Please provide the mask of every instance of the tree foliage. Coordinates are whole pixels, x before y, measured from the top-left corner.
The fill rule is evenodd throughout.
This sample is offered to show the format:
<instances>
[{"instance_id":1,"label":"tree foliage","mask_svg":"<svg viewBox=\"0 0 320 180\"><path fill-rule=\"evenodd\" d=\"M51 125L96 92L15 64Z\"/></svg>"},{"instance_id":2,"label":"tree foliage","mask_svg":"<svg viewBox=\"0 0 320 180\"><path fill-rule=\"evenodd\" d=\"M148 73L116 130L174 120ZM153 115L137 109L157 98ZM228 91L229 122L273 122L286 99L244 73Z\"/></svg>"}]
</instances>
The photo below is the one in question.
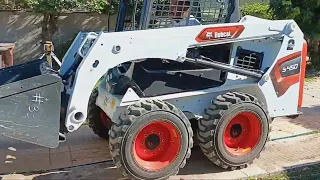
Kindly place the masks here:
<instances>
[{"instance_id":1,"label":"tree foliage","mask_svg":"<svg viewBox=\"0 0 320 180\"><path fill-rule=\"evenodd\" d=\"M17 0L13 1L7 0L0 0L0 8L10 10L12 9L17 10L28 10L43 15L42 27L42 31L41 38L42 42L48 41L52 41L53 36L58 29L58 23L59 17L62 12L71 12L82 11L98 13L105 13L109 12L111 15L115 13L118 5L118 1L114 1L111 5L108 0Z\"/></svg>"},{"instance_id":2,"label":"tree foliage","mask_svg":"<svg viewBox=\"0 0 320 180\"><path fill-rule=\"evenodd\" d=\"M53 0L25 0L26 5L35 12L39 13L43 13L54 14L58 13L64 10L69 10L75 8L78 4L78 2L77 1Z\"/></svg>"},{"instance_id":3,"label":"tree foliage","mask_svg":"<svg viewBox=\"0 0 320 180\"><path fill-rule=\"evenodd\" d=\"M274 14L274 18L279 19L294 19L305 34L305 38L309 44L309 54L313 67L320 68L320 55L319 51L320 31L320 0L270 0L270 10L272 10Z\"/></svg>"},{"instance_id":4,"label":"tree foliage","mask_svg":"<svg viewBox=\"0 0 320 180\"><path fill-rule=\"evenodd\" d=\"M293 19L297 22L304 32L310 36L315 37L319 36L320 32L320 0L273 0L271 1L270 2L270 9L275 12L274 13L274 17L278 19Z\"/></svg>"},{"instance_id":5,"label":"tree foliage","mask_svg":"<svg viewBox=\"0 0 320 180\"><path fill-rule=\"evenodd\" d=\"M18 10L25 9L28 7L25 7L26 3L25 5L25 0L0 0L0 9L3 10Z\"/></svg>"},{"instance_id":6,"label":"tree foliage","mask_svg":"<svg viewBox=\"0 0 320 180\"><path fill-rule=\"evenodd\" d=\"M241 6L241 12L243 16L246 15L251 15L253 16L262 18L267 19L273 19L273 13L269 10L269 6L268 4L258 3L250 3L252 4L245 3L245 4Z\"/></svg>"}]
</instances>

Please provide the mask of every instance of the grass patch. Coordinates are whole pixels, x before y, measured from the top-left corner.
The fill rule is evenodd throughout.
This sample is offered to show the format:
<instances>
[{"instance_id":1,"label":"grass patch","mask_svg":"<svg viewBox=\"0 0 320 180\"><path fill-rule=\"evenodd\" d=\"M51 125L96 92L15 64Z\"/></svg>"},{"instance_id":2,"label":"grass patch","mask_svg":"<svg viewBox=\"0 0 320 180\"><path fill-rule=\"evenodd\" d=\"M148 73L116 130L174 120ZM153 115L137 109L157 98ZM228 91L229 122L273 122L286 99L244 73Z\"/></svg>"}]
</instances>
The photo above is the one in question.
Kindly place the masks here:
<instances>
[{"instance_id":1,"label":"grass patch","mask_svg":"<svg viewBox=\"0 0 320 180\"><path fill-rule=\"evenodd\" d=\"M87 120L80 126L88 126L89 124L88 120Z\"/></svg>"},{"instance_id":2,"label":"grass patch","mask_svg":"<svg viewBox=\"0 0 320 180\"><path fill-rule=\"evenodd\" d=\"M283 180L301 180L299 179L308 180L320 180L320 163L318 164L295 168L291 170L287 170L286 172L277 173L270 175L261 177L253 178L248 178L251 180L255 179L258 180L268 179Z\"/></svg>"},{"instance_id":3,"label":"grass patch","mask_svg":"<svg viewBox=\"0 0 320 180\"><path fill-rule=\"evenodd\" d=\"M314 78L316 77L305 77L305 82L312 82L312 80L316 79Z\"/></svg>"}]
</instances>

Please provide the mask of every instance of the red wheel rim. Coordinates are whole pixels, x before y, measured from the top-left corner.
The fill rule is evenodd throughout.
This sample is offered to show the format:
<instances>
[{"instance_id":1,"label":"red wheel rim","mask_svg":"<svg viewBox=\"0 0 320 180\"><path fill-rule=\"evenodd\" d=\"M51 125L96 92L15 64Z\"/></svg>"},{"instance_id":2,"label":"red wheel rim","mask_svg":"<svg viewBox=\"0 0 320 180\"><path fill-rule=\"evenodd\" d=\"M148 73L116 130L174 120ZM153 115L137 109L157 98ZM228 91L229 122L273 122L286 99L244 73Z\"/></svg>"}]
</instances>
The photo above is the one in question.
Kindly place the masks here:
<instances>
[{"instance_id":1,"label":"red wheel rim","mask_svg":"<svg viewBox=\"0 0 320 180\"><path fill-rule=\"evenodd\" d=\"M110 120L108 116L107 117L106 113L101 110L100 113L100 118L103 124L107 127L108 127L109 121Z\"/></svg>"},{"instance_id":2,"label":"red wheel rim","mask_svg":"<svg viewBox=\"0 0 320 180\"><path fill-rule=\"evenodd\" d=\"M170 123L166 122L158 121L149 124L139 131L136 137L134 142L133 151L134 157L138 165L145 169L154 171L159 170L166 167L175 160L179 153L180 149L181 142L180 138L180 134L176 127Z\"/></svg>"},{"instance_id":3,"label":"red wheel rim","mask_svg":"<svg viewBox=\"0 0 320 180\"><path fill-rule=\"evenodd\" d=\"M256 146L260 140L261 132L261 124L258 118L255 114L248 112L242 112L233 118L228 124L224 132L224 143L226 148L229 153L235 156L240 156L245 155L252 151Z\"/></svg>"}]
</instances>

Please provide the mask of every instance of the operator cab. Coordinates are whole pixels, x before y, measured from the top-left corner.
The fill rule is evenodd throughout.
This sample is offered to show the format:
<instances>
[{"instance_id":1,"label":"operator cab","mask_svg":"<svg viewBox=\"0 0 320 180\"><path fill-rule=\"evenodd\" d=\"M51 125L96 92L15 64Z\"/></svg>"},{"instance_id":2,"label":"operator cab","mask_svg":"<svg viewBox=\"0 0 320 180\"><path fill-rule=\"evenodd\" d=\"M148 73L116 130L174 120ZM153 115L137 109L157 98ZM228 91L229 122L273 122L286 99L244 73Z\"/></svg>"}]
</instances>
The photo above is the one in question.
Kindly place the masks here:
<instances>
[{"instance_id":1,"label":"operator cab","mask_svg":"<svg viewBox=\"0 0 320 180\"><path fill-rule=\"evenodd\" d=\"M225 82L225 72L218 70L198 65L188 62L181 63L164 59L143 59L119 65L109 70L106 76L106 87L109 93L116 95L124 95L130 86L140 97L149 97L173 93L197 90L220 86ZM161 0L145 0L141 7L136 3L130 5L135 8L131 15L121 12L127 9L130 4L126 1L121 1L116 31L142 29L148 29L167 28L208 24L237 22L240 20L239 9L239 0L169 0L165 1ZM211 47L203 47L196 50L190 48L189 56L202 55L223 63L228 63L230 54L231 44L225 44Z\"/></svg>"},{"instance_id":2,"label":"operator cab","mask_svg":"<svg viewBox=\"0 0 320 180\"><path fill-rule=\"evenodd\" d=\"M116 30L117 31L144 29L150 29L163 28L187 26L204 24L229 23L238 22L240 19L239 0L164 0L144 0L142 5L139 0L133 1L133 5L126 0L121 0L120 5ZM132 13L127 9L132 8L134 9Z\"/></svg>"}]
</instances>

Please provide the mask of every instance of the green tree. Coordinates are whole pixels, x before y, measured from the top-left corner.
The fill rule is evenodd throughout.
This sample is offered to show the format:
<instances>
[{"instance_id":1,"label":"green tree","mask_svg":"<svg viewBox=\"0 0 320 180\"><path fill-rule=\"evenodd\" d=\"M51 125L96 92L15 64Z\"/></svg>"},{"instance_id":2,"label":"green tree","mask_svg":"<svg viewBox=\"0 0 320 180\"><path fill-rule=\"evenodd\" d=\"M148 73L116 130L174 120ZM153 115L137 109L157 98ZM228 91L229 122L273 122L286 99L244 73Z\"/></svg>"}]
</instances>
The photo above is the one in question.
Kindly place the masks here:
<instances>
[{"instance_id":1,"label":"green tree","mask_svg":"<svg viewBox=\"0 0 320 180\"><path fill-rule=\"evenodd\" d=\"M270 0L270 8L274 13L274 19L294 19L305 34L305 38L308 42L309 46L308 47L309 55L312 65L316 68L320 68L320 55L319 51L320 31L320 0Z\"/></svg>"},{"instance_id":2,"label":"green tree","mask_svg":"<svg viewBox=\"0 0 320 180\"><path fill-rule=\"evenodd\" d=\"M252 4L245 3L240 7L242 15L249 15L265 19L273 19L273 14L271 10L270 12L269 5L270 4L258 3L250 3Z\"/></svg>"}]
</instances>

